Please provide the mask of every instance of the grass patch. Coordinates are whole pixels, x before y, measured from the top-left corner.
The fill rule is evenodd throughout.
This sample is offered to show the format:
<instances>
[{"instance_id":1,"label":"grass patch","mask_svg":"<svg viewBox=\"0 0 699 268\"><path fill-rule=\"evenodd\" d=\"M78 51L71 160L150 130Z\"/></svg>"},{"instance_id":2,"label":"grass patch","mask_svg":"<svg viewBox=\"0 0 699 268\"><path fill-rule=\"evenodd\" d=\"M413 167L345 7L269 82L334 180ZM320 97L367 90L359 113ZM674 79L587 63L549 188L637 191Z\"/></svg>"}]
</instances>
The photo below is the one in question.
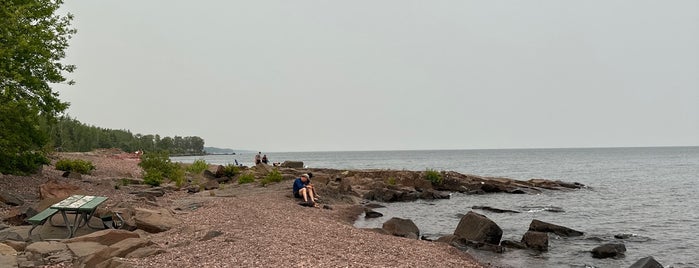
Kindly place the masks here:
<instances>
[{"instance_id":1,"label":"grass patch","mask_svg":"<svg viewBox=\"0 0 699 268\"><path fill-rule=\"evenodd\" d=\"M57 161L55 166L57 170L76 172L83 174L90 174L91 171L95 169L95 167L92 162L79 159L62 159Z\"/></svg>"},{"instance_id":2,"label":"grass patch","mask_svg":"<svg viewBox=\"0 0 699 268\"><path fill-rule=\"evenodd\" d=\"M253 174L247 173L245 174L243 174L238 177L238 183L241 184L250 183L255 181L255 178Z\"/></svg>"},{"instance_id":3,"label":"grass patch","mask_svg":"<svg viewBox=\"0 0 699 268\"><path fill-rule=\"evenodd\" d=\"M431 169L427 169L425 172L425 179L430 181L432 184L433 185L441 185L443 181L443 178L441 173L435 170Z\"/></svg>"},{"instance_id":4,"label":"grass patch","mask_svg":"<svg viewBox=\"0 0 699 268\"><path fill-rule=\"evenodd\" d=\"M261 182L262 186L264 186L270 183L275 182L281 182L283 179L283 177L276 167L275 169L268 174L268 175L263 178Z\"/></svg>"}]
</instances>

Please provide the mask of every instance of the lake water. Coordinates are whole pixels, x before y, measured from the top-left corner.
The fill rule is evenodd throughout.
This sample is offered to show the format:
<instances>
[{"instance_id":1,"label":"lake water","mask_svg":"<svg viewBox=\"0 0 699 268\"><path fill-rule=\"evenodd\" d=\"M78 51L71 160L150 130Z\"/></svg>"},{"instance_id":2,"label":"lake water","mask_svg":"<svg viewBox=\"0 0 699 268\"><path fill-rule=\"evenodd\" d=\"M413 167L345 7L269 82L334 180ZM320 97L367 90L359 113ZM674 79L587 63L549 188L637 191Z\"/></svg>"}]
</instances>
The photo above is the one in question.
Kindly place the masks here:
<instances>
[{"instance_id":1,"label":"lake water","mask_svg":"<svg viewBox=\"0 0 699 268\"><path fill-rule=\"evenodd\" d=\"M640 258L652 256L666 267L699 267L699 188L696 184L699 177L699 147L660 147L656 148L535 149L495 150L385 151L355 152L316 152L266 153L272 162L291 160L304 161L306 166L315 168L364 169L448 170L484 176L498 176L524 180L540 178L584 183L589 188L572 191L549 191L536 195L491 194L487 195L468 195L456 193L448 200L391 203L376 210L386 215L381 218L365 220L361 218L354 224L358 227L380 227L382 223L392 217L408 218L414 221L423 235L433 238L453 233L460 219L459 215L469 212L472 206L487 206L524 212L502 214L473 210L489 217L503 229L503 239L519 241L533 218L585 232L584 237L568 238L551 235L548 252L538 254L527 250L507 250L503 255L479 251L468 251L478 258L497 265L517 267L627 267ZM594 247L609 242L624 243L627 249L625 257L617 259L594 259L589 252ZM174 157L173 161L190 162L202 158L213 164L230 164L236 159L244 165L251 165L254 154L194 157ZM634 234L631 238L621 240L613 237L617 234ZM562 208L564 212L555 213L546 210L547 206Z\"/></svg>"}]
</instances>

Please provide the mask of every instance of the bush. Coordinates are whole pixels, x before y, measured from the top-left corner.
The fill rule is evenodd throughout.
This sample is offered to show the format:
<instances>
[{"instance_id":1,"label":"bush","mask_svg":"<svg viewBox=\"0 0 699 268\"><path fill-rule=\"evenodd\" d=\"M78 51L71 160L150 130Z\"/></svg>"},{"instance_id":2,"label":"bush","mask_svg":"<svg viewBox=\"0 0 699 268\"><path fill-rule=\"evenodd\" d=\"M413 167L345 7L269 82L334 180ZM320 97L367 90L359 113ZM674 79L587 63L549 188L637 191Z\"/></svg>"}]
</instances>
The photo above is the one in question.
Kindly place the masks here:
<instances>
[{"instance_id":1,"label":"bush","mask_svg":"<svg viewBox=\"0 0 699 268\"><path fill-rule=\"evenodd\" d=\"M159 186L163 181L163 177L164 177L163 173L159 170L155 169L147 169L145 173L143 179L145 184L147 184L153 186Z\"/></svg>"},{"instance_id":2,"label":"bush","mask_svg":"<svg viewBox=\"0 0 699 268\"><path fill-rule=\"evenodd\" d=\"M192 165L188 166L186 170L187 171L194 174L199 174L203 172L204 170L208 169L208 165L205 160L201 159L197 159L199 160L195 160Z\"/></svg>"},{"instance_id":3,"label":"bush","mask_svg":"<svg viewBox=\"0 0 699 268\"><path fill-rule=\"evenodd\" d=\"M57 170L76 172L83 174L88 174L96 168L91 162L79 159L62 159L57 161L55 166Z\"/></svg>"},{"instance_id":4,"label":"bush","mask_svg":"<svg viewBox=\"0 0 699 268\"><path fill-rule=\"evenodd\" d=\"M240 173L240 169L238 166L231 164L227 164L227 165L223 167L223 171L222 175L226 177L231 178Z\"/></svg>"},{"instance_id":5,"label":"bush","mask_svg":"<svg viewBox=\"0 0 699 268\"><path fill-rule=\"evenodd\" d=\"M138 165L145 170L144 178L144 182L149 185L158 186L163 182L164 178L168 178L181 186L184 182L185 176L184 172L178 163L172 163L167 152L153 152L144 154L141 157L141 161Z\"/></svg>"},{"instance_id":6,"label":"bush","mask_svg":"<svg viewBox=\"0 0 699 268\"><path fill-rule=\"evenodd\" d=\"M396 185L396 179L392 177L389 177L387 181L387 184L392 186Z\"/></svg>"},{"instance_id":7,"label":"bush","mask_svg":"<svg viewBox=\"0 0 699 268\"><path fill-rule=\"evenodd\" d=\"M253 174L247 173L248 174L243 174L239 176L238 181L239 185L240 184L250 183L255 181L255 178Z\"/></svg>"},{"instance_id":8,"label":"bush","mask_svg":"<svg viewBox=\"0 0 699 268\"><path fill-rule=\"evenodd\" d=\"M281 182L283 179L283 177L276 167L275 169L262 179L261 183L263 187L264 186L267 184L274 182Z\"/></svg>"},{"instance_id":9,"label":"bush","mask_svg":"<svg viewBox=\"0 0 699 268\"><path fill-rule=\"evenodd\" d=\"M425 179L431 181L432 185L439 185L442 183L443 179L441 173L435 170L429 169L428 168L425 172Z\"/></svg>"}]
</instances>

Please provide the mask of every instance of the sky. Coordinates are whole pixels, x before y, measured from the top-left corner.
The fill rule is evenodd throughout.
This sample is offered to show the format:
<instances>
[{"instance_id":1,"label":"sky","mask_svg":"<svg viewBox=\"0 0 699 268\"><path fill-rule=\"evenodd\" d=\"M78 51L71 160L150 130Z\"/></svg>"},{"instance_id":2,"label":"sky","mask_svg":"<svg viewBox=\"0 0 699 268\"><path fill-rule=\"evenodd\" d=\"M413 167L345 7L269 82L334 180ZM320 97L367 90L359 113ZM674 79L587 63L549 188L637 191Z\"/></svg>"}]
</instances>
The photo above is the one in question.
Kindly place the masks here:
<instances>
[{"instance_id":1,"label":"sky","mask_svg":"<svg viewBox=\"0 0 699 268\"><path fill-rule=\"evenodd\" d=\"M72 104L66 113L88 125L164 136L200 136L208 146L269 152L391 150L681 146L699 146L699 0L671 1L614 0L572 1L549 0L533 1L302 1L160 1L66 1L61 12L72 12L77 33L71 40L64 63L77 65L76 72L66 75L77 83L73 86L55 85L61 99Z\"/></svg>"}]
</instances>

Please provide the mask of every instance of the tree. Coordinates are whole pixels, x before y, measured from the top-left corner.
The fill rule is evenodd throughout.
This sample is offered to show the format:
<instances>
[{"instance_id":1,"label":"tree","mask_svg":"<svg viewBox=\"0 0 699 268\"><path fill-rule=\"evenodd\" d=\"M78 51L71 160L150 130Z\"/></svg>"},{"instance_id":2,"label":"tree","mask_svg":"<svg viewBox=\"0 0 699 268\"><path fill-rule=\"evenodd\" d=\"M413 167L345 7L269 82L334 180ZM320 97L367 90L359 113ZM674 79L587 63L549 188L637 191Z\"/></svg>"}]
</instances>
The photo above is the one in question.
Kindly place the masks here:
<instances>
[{"instance_id":1,"label":"tree","mask_svg":"<svg viewBox=\"0 0 699 268\"><path fill-rule=\"evenodd\" d=\"M20 174L30 172L46 162L44 156L45 146L48 141L47 135L40 127L43 118L49 123L68 107L68 103L59 100L58 93L53 91L50 84L67 82L63 74L73 72L75 66L61 63L69 40L76 30L70 27L71 14L61 15L56 14L57 9L63 4L63 0L0 0L0 114L1 118L0 137L0 172ZM70 80L67 84L74 84Z\"/></svg>"}]
</instances>

